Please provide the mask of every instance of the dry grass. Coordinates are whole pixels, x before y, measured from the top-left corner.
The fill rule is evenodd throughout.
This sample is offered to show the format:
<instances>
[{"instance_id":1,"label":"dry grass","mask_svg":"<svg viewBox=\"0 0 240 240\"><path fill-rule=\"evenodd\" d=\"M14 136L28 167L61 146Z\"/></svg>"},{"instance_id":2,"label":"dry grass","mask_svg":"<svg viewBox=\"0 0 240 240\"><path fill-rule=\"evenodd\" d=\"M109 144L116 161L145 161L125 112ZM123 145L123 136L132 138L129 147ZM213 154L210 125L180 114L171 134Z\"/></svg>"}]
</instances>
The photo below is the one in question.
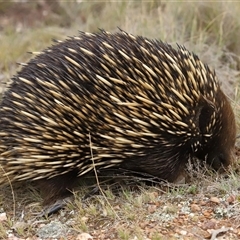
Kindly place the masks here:
<instances>
[{"instance_id":1,"label":"dry grass","mask_svg":"<svg viewBox=\"0 0 240 240\"><path fill-rule=\"evenodd\" d=\"M84 200L82 198L89 190L89 184L85 184L79 191L75 193L73 198L60 213L45 219L37 216L41 209L41 198L34 186L26 185L14 188L15 202L10 188L2 188L0 194L0 213L6 213L7 220L1 220L0 214L0 239L6 239L10 236L35 239L38 233L42 238L74 239L83 232L91 234L96 239L197 239L210 238L212 229L218 229L223 226L231 228L224 235L228 239L239 239L240 235L239 225L239 177L234 168L226 177L203 170L195 172L190 168L191 177L190 183L177 186L168 184L163 186L156 185L152 186L132 184L118 184L114 185L100 184L105 195L95 195ZM62 39L70 35L77 35L77 30L93 32L99 28L111 31L117 31L117 27L134 34L161 39L172 44L180 43L199 55L201 59L215 69L226 93L230 98L236 114L237 123L239 128L239 104L240 96L238 86L240 79L240 46L238 41L240 34L240 2L221 2L207 3L178 1L172 2L142 1L116 1L102 2L98 1L80 2L55 2L47 3L43 1L30 2L22 4L0 4L0 70L0 95L5 90L6 84L19 68L16 62L25 62L32 56L26 53L32 51L39 51L50 45L52 38ZM25 13L23 17L19 12ZM54 227L58 229L55 234Z\"/></svg>"}]
</instances>

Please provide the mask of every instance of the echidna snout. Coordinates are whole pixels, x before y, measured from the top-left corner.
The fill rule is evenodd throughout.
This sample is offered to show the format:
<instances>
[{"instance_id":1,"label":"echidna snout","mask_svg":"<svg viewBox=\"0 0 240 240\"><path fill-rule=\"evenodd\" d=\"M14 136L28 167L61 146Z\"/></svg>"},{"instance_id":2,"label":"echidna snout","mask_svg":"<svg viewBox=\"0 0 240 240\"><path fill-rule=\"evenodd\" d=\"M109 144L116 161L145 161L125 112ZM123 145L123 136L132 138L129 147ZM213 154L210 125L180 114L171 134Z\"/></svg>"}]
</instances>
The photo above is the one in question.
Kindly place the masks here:
<instances>
[{"instance_id":1,"label":"echidna snout","mask_svg":"<svg viewBox=\"0 0 240 240\"><path fill-rule=\"evenodd\" d=\"M235 118L231 107L227 99L221 90L217 95L220 100L221 98L221 103L220 108L224 109L224 113L225 114L221 113L221 118L218 119L219 123L219 126L214 133L214 137L209 137L209 141L202 145L201 150L196 155L197 158L204 159L205 157L206 162L216 170L227 167L234 161L234 157L233 148L235 144L236 134L236 127ZM212 116L216 116L218 114L215 106L211 106L211 110L209 109L203 109L202 118L200 121L203 122L203 126L209 120L208 126L212 124ZM208 128L206 125L204 129Z\"/></svg>"}]
</instances>

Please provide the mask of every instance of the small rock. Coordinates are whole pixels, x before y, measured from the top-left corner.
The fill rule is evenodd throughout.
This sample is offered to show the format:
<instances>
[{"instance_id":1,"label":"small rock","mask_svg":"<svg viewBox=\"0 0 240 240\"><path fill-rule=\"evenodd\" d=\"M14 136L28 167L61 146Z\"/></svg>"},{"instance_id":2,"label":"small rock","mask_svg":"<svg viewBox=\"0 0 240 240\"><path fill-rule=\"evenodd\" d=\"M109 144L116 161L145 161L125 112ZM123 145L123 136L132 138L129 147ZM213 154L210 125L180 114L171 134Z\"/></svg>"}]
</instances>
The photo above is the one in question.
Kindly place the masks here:
<instances>
[{"instance_id":1,"label":"small rock","mask_svg":"<svg viewBox=\"0 0 240 240\"><path fill-rule=\"evenodd\" d=\"M51 239L54 238L59 238L65 236L67 230L65 225L58 221L54 221L50 223L45 225L42 227L37 231L37 235L41 238L45 239L47 238Z\"/></svg>"},{"instance_id":2,"label":"small rock","mask_svg":"<svg viewBox=\"0 0 240 240\"><path fill-rule=\"evenodd\" d=\"M4 213L0 213L0 222L6 221L7 219L5 211Z\"/></svg>"},{"instance_id":3,"label":"small rock","mask_svg":"<svg viewBox=\"0 0 240 240\"><path fill-rule=\"evenodd\" d=\"M150 213L154 213L155 212L157 208L156 205L150 205L148 208L148 212Z\"/></svg>"},{"instance_id":4,"label":"small rock","mask_svg":"<svg viewBox=\"0 0 240 240\"><path fill-rule=\"evenodd\" d=\"M94 238L90 235L91 234L86 233L82 233L78 235L76 239L77 240L90 240Z\"/></svg>"},{"instance_id":5,"label":"small rock","mask_svg":"<svg viewBox=\"0 0 240 240\"><path fill-rule=\"evenodd\" d=\"M187 231L184 230L180 230L179 233L184 236L187 235Z\"/></svg>"},{"instance_id":6,"label":"small rock","mask_svg":"<svg viewBox=\"0 0 240 240\"><path fill-rule=\"evenodd\" d=\"M202 209L198 206L200 205L195 204L191 204L191 206L190 207L192 212L198 212Z\"/></svg>"},{"instance_id":7,"label":"small rock","mask_svg":"<svg viewBox=\"0 0 240 240\"><path fill-rule=\"evenodd\" d=\"M219 198L215 197L211 197L210 200L211 202L219 204L220 202Z\"/></svg>"},{"instance_id":8,"label":"small rock","mask_svg":"<svg viewBox=\"0 0 240 240\"><path fill-rule=\"evenodd\" d=\"M233 204L235 202L236 198L236 196L232 195L230 195L227 199L228 204Z\"/></svg>"},{"instance_id":9,"label":"small rock","mask_svg":"<svg viewBox=\"0 0 240 240\"><path fill-rule=\"evenodd\" d=\"M202 200L199 202L199 205L204 206L208 203L207 202Z\"/></svg>"},{"instance_id":10,"label":"small rock","mask_svg":"<svg viewBox=\"0 0 240 240\"><path fill-rule=\"evenodd\" d=\"M217 221L214 219L210 219L212 220L209 220L203 223L202 228L203 229L205 230L210 229L215 229L216 227Z\"/></svg>"},{"instance_id":11,"label":"small rock","mask_svg":"<svg viewBox=\"0 0 240 240\"><path fill-rule=\"evenodd\" d=\"M203 215L207 218L209 218L212 214L212 212L208 210L204 210L206 211L203 211Z\"/></svg>"}]
</instances>

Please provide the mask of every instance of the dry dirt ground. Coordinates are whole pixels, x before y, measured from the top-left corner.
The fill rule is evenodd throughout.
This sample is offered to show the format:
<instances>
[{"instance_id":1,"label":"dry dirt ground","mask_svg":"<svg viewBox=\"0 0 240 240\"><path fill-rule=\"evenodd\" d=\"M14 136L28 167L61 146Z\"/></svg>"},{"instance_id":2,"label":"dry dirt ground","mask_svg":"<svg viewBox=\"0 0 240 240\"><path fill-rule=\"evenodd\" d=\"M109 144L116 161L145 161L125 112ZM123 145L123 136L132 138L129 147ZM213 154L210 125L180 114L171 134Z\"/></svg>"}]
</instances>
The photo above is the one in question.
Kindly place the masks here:
<instances>
[{"instance_id":1,"label":"dry dirt ground","mask_svg":"<svg viewBox=\"0 0 240 240\"><path fill-rule=\"evenodd\" d=\"M4 188L0 195L0 238L13 240L22 239L116 239L209 239L240 239L240 186L237 171L232 171L229 176L220 176L216 174L203 171L193 176L189 184L181 184L177 186L168 184L148 186L135 184L124 186L120 185L115 192L104 184L103 194L98 194L83 200L81 196L85 195L88 190L77 192L65 208L58 213L46 218L37 215L41 210L39 193L31 186L25 185L13 191L9 188ZM20 30L23 25L30 28L41 25L43 21L59 21L58 14L61 10L56 2L47 5L45 1L38 1L37 5L31 9L25 4L15 4L0 11L0 28L13 27Z\"/></svg>"}]
</instances>

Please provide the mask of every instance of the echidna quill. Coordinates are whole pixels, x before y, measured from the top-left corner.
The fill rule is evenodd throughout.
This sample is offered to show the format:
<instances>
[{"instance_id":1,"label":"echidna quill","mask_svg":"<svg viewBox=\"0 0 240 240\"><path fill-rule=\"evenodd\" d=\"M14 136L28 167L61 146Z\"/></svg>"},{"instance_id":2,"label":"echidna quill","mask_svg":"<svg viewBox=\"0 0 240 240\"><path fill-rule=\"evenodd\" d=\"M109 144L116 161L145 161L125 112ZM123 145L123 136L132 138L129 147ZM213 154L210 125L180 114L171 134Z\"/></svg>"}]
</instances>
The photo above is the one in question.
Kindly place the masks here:
<instances>
[{"instance_id":1,"label":"echidna quill","mask_svg":"<svg viewBox=\"0 0 240 240\"><path fill-rule=\"evenodd\" d=\"M98 169L114 167L146 173L168 181L174 181L183 170L184 166L189 159L197 158L206 162L215 169L228 166L232 161L232 152L235 142L236 131L234 115L228 100L222 91L214 71L200 61L198 57L181 46L175 48L160 41L132 35L122 31L113 34L102 31L95 34L81 32L80 35L55 44L31 60L13 78L13 82L10 88L5 94L0 106L0 163L2 170L0 183L42 180L44 189L47 193L46 202L54 196L58 198L70 189L75 179L93 170L93 164Z\"/></svg>"}]
</instances>

